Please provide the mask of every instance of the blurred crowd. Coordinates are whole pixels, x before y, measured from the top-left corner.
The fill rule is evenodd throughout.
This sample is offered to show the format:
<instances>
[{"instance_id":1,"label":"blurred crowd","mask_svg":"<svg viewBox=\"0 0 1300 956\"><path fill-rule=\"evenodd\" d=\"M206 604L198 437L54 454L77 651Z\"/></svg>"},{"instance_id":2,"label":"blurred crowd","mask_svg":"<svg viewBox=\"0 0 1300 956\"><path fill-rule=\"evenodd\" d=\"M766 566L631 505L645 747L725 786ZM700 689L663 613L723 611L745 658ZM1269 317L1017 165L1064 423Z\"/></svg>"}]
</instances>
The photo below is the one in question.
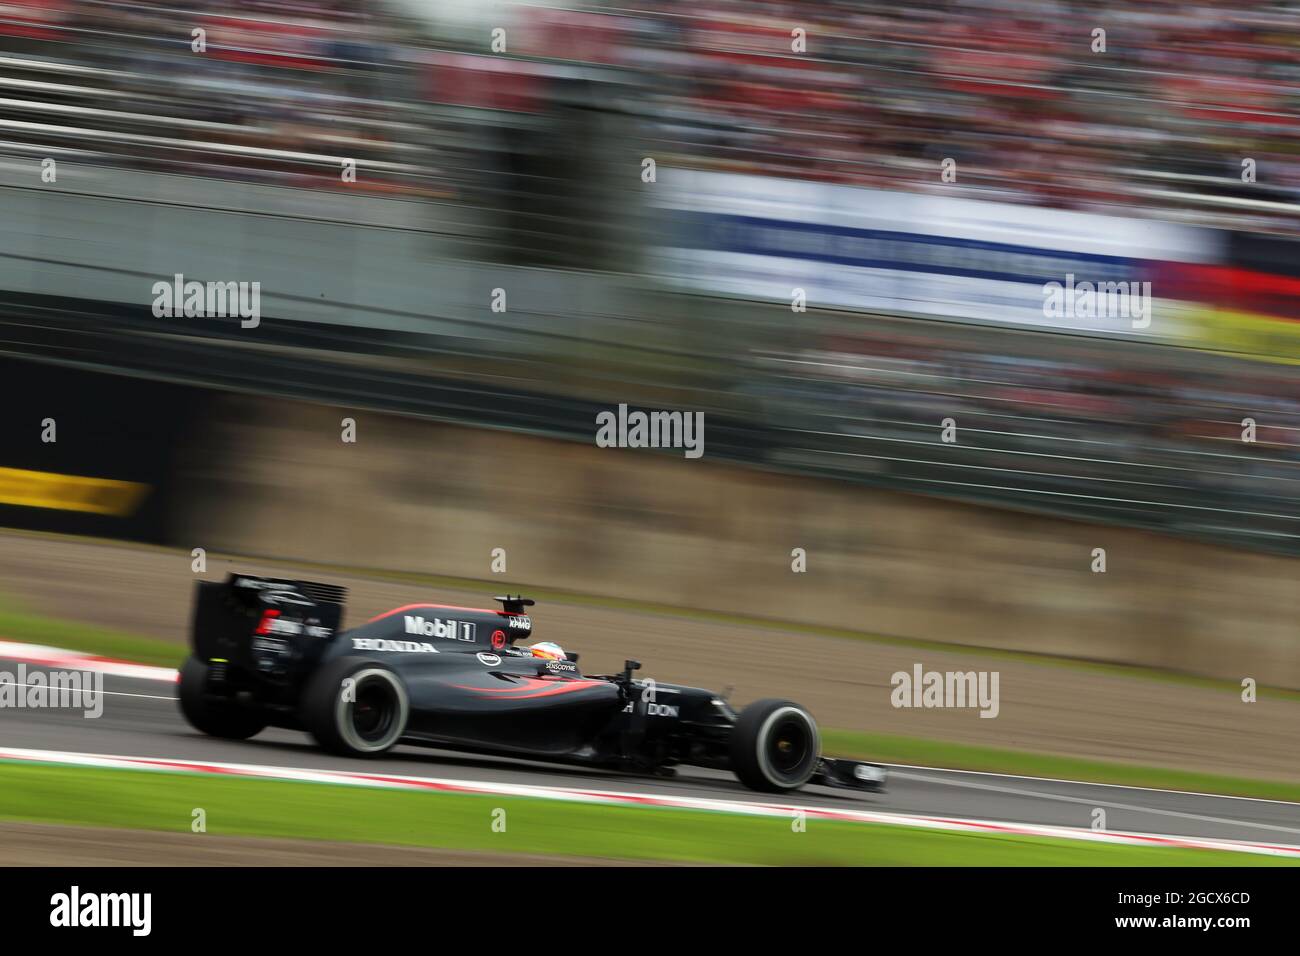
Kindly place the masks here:
<instances>
[{"instance_id":1,"label":"blurred crowd","mask_svg":"<svg viewBox=\"0 0 1300 956\"><path fill-rule=\"evenodd\" d=\"M1294 230L1295 209L1272 209L1270 203L1295 204L1300 183L1300 5L1292 3L1068 2L1061 0L925 0L904 4L867 0L817 2L729 0L685 2L648 3L660 31L639 61L669 80L662 120L685 153L716 164L779 175L873 185L888 189L963 189L972 196L1066 208L1160 210L1168 217L1220 223L1270 222ZM940 182L941 162L955 159L956 182ZM807 54L792 52L792 30L803 30ZM1254 159L1255 184L1244 183L1242 160Z\"/></svg>"},{"instance_id":2,"label":"blurred crowd","mask_svg":"<svg viewBox=\"0 0 1300 956\"><path fill-rule=\"evenodd\" d=\"M1200 3L1160 0L1090 3L1065 0L921 0L903 5L876 0L632 0L629 5L510 6L450 28L432 3L423 19L398 0L238 0L215 10L184 0L14 0L0 8L0 35L38 57L106 72L46 79L92 89L81 95L45 90L47 102L91 105L94 87L126 95L93 105L117 111L220 124L217 128L154 123L192 141L336 155L344 152L391 165L369 183L413 185L420 168L438 164L419 145L455 133L419 107L475 104L499 111L546 111L563 84L535 70L538 61L621 68L635 77L642 130L673 162L894 189L931 190L1055 207L1121 210L1236 227L1299 231L1295 205L1300 184L1300 4L1288 0ZM284 171L292 162L209 155L209 166ZM502 57L490 50L490 29L501 24L511 38ZM191 27L206 29L207 55L190 56ZM95 116L72 113L63 125L98 128ZM422 179L424 187L455 187L455 175ZM38 99L36 90L9 87L4 96ZM956 181L941 181L942 162L953 159ZM116 141L112 149L137 156L147 151ZM201 163L204 158L186 152L172 161ZM469 69L446 58L473 54Z\"/></svg>"}]
</instances>

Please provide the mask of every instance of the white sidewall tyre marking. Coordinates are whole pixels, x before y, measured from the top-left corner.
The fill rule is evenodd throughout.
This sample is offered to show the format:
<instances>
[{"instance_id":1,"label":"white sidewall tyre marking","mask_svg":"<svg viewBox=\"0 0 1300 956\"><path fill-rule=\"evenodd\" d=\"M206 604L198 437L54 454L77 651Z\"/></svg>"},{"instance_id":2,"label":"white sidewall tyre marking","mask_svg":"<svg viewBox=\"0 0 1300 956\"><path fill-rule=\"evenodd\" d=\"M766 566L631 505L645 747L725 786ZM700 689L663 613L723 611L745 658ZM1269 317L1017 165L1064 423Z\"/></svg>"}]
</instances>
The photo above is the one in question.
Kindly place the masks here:
<instances>
[{"instance_id":1,"label":"white sidewall tyre marking","mask_svg":"<svg viewBox=\"0 0 1300 956\"><path fill-rule=\"evenodd\" d=\"M354 681L354 688L359 688L364 680L377 676L387 682L395 690L398 711L393 724L392 732L379 741L366 741L357 733L351 718L351 709L355 704L344 699L342 692L337 695L335 707L335 719L339 732L350 747L362 752L379 752L395 744L400 738L406 726L409 713L409 701L405 690L399 678L391 671L381 668L364 668L348 676Z\"/></svg>"},{"instance_id":2,"label":"white sidewall tyre marking","mask_svg":"<svg viewBox=\"0 0 1300 956\"><path fill-rule=\"evenodd\" d=\"M817 759L820 755L820 739L818 727L810 714L798 707L786 706L778 709L768 716L761 726L757 738L758 751L757 758L760 770L765 778L773 785L785 789L795 789L808 781L817 768ZM796 715L803 721L809 730L814 757L810 763L808 772L803 779L793 783L784 780L772 768L766 753L766 744L770 733L776 722L791 714Z\"/></svg>"}]
</instances>

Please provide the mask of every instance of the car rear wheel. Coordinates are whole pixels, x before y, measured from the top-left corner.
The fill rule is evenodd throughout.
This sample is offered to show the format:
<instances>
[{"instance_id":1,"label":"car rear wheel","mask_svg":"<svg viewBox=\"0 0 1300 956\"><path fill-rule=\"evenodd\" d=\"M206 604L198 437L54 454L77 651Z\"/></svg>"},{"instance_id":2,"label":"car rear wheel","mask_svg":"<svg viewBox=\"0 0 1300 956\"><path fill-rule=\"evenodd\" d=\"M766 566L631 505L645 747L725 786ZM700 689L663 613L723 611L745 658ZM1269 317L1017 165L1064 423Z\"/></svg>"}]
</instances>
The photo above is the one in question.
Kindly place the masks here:
<instances>
[{"instance_id":1,"label":"car rear wheel","mask_svg":"<svg viewBox=\"0 0 1300 956\"><path fill-rule=\"evenodd\" d=\"M820 739L816 724L809 711L790 701L764 698L744 708L732 731L730 744L732 769L743 784L755 790L774 792L795 790L807 783L816 771L820 757Z\"/></svg>"},{"instance_id":2,"label":"car rear wheel","mask_svg":"<svg viewBox=\"0 0 1300 956\"><path fill-rule=\"evenodd\" d=\"M198 657L189 656L181 667L178 691L180 708L185 719L198 730L208 735L228 739L248 739L265 729L267 723L234 702L210 696L208 687L209 665Z\"/></svg>"},{"instance_id":3,"label":"car rear wheel","mask_svg":"<svg viewBox=\"0 0 1300 956\"><path fill-rule=\"evenodd\" d=\"M309 682L301 701L302 720L322 748L334 753L349 756L369 756L387 751L397 744L405 732L410 710L406 688L396 673L383 664L355 658L343 658L326 664Z\"/></svg>"}]
</instances>

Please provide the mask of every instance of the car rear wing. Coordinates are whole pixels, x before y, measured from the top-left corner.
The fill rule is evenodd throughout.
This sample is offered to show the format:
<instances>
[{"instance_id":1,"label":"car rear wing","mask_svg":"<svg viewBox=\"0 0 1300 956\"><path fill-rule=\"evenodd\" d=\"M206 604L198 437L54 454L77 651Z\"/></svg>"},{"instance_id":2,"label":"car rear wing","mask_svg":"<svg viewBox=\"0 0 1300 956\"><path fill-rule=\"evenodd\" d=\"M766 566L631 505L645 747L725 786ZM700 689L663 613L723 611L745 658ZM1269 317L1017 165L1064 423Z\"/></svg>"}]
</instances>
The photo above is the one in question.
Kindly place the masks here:
<instances>
[{"instance_id":1,"label":"car rear wing","mask_svg":"<svg viewBox=\"0 0 1300 956\"><path fill-rule=\"evenodd\" d=\"M232 572L223 582L197 582L191 637L195 655L206 661L227 664L235 668L270 677L282 676L318 655L319 649L341 629L347 590L343 587L306 581L269 578Z\"/></svg>"}]
</instances>

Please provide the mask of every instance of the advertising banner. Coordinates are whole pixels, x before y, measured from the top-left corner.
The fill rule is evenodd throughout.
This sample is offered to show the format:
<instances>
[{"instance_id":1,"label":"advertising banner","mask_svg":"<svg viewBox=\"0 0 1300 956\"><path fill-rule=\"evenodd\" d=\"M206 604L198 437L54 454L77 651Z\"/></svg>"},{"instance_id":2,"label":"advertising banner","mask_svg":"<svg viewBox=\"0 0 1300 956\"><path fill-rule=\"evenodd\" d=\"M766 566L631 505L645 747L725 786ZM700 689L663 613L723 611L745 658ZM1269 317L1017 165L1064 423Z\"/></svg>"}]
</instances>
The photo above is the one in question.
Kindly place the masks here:
<instances>
[{"instance_id":1,"label":"advertising banner","mask_svg":"<svg viewBox=\"0 0 1300 956\"><path fill-rule=\"evenodd\" d=\"M670 168L660 176L661 202L670 238L659 254L658 267L681 286L701 291L756 299L793 302L801 289L809 308L834 308L1168 340L1188 338L1179 289L1161 286L1161 263L1212 264L1222 256L1223 236L1212 230L1146 220L839 185Z\"/></svg>"}]
</instances>

